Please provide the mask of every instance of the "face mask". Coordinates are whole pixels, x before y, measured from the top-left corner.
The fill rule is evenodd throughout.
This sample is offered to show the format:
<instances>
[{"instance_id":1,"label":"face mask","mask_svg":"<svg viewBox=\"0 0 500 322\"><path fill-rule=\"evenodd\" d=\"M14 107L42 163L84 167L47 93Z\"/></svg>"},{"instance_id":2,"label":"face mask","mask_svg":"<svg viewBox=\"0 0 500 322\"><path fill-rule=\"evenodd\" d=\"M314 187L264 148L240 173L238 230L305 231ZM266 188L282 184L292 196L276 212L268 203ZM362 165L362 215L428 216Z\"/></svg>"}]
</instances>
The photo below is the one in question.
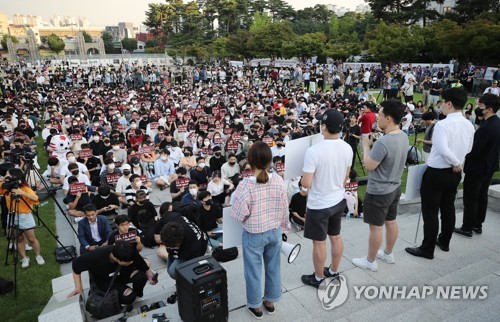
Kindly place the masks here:
<instances>
[{"instance_id":1,"label":"face mask","mask_svg":"<svg viewBox=\"0 0 500 322\"><path fill-rule=\"evenodd\" d=\"M277 147L281 148L281 147L284 145L279 143L278 142Z\"/></svg>"},{"instance_id":2,"label":"face mask","mask_svg":"<svg viewBox=\"0 0 500 322\"><path fill-rule=\"evenodd\" d=\"M206 165L206 163L200 163L197 165L201 168L204 168Z\"/></svg>"},{"instance_id":3,"label":"face mask","mask_svg":"<svg viewBox=\"0 0 500 322\"><path fill-rule=\"evenodd\" d=\"M142 181L136 181L135 183L134 181L134 186L139 187L142 185Z\"/></svg>"},{"instance_id":4,"label":"face mask","mask_svg":"<svg viewBox=\"0 0 500 322\"><path fill-rule=\"evenodd\" d=\"M108 164L108 169L110 170L114 170L115 168L115 164L111 163L112 164Z\"/></svg>"},{"instance_id":5,"label":"face mask","mask_svg":"<svg viewBox=\"0 0 500 322\"><path fill-rule=\"evenodd\" d=\"M78 123L74 123L71 125L75 126L78 126Z\"/></svg>"},{"instance_id":6,"label":"face mask","mask_svg":"<svg viewBox=\"0 0 500 322\"><path fill-rule=\"evenodd\" d=\"M169 158L166 156L161 156L161 158L164 162L165 161Z\"/></svg>"},{"instance_id":7,"label":"face mask","mask_svg":"<svg viewBox=\"0 0 500 322\"><path fill-rule=\"evenodd\" d=\"M211 145L210 144L210 141L204 141L204 145L207 146Z\"/></svg>"},{"instance_id":8,"label":"face mask","mask_svg":"<svg viewBox=\"0 0 500 322\"><path fill-rule=\"evenodd\" d=\"M79 170L74 170L70 172L75 176L77 176L79 174Z\"/></svg>"},{"instance_id":9,"label":"face mask","mask_svg":"<svg viewBox=\"0 0 500 322\"><path fill-rule=\"evenodd\" d=\"M194 196L197 194L198 190L199 189L193 188L195 189L189 189L189 193Z\"/></svg>"},{"instance_id":10,"label":"face mask","mask_svg":"<svg viewBox=\"0 0 500 322\"><path fill-rule=\"evenodd\" d=\"M474 111L477 117L482 117L484 114L484 110L479 108L476 108Z\"/></svg>"},{"instance_id":11,"label":"face mask","mask_svg":"<svg viewBox=\"0 0 500 322\"><path fill-rule=\"evenodd\" d=\"M138 126L135 124L131 124L131 128L134 129Z\"/></svg>"},{"instance_id":12,"label":"face mask","mask_svg":"<svg viewBox=\"0 0 500 322\"><path fill-rule=\"evenodd\" d=\"M118 146L113 146L113 150L117 151L118 150L121 148Z\"/></svg>"},{"instance_id":13,"label":"face mask","mask_svg":"<svg viewBox=\"0 0 500 322\"><path fill-rule=\"evenodd\" d=\"M107 199L109 196L110 195L105 196L101 195L102 200L103 199Z\"/></svg>"},{"instance_id":14,"label":"face mask","mask_svg":"<svg viewBox=\"0 0 500 322\"><path fill-rule=\"evenodd\" d=\"M131 173L131 171L129 170L124 170L123 173L124 176L129 176Z\"/></svg>"},{"instance_id":15,"label":"face mask","mask_svg":"<svg viewBox=\"0 0 500 322\"><path fill-rule=\"evenodd\" d=\"M249 137L245 137L247 136L243 137L243 141L248 141L249 139Z\"/></svg>"},{"instance_id":16,"label":"face mask","mask_svg":"<svg viewBox=\"0 0 500 322\"><path fill-rule=\"evenodd\" d=\"M301 187L301 190L305 192L309 191L308 190L308 188Z\"/></svg>"},{"instance_id":17,"label":"face mask","mask_svg":"<svg viewBox=\"0 0 500 322\"><path fill-rule=\"evenodd\" d=\"M230 117L225 117L225 120L228 121L230 120Z\"/></svg>"},{"instance_id":18,"label":"face mask","mask_svg":"<svg viewBox=\"0 0 500 322\"><path fill-rule=\"evenodd\" d=\"M190 155L190 153L184 153L185 158L186 157L189 157Z\"/></svg>"},{"instance_id":19,"label":"face mask","mask_svg":"<svg viewBox=\"0 0 500 322\"><path fill-rule=\"evenodd\" d=\"M208 201L207 199L204 203L206 204L204 205L211 206L212 204L212 200L210 199Z\"/></svg>"},{"instance_id":20,"label":"face mask","mask_svg":"<svg viewBox=\"0 0 500 322\"><path fill-rule=\"evenodd\" d=\"M72 157L68 157L68 162L73 163L77 160L76 159L73 155Z\"/></svg>"},{"instance_id":21,"label":"face mask","mask_svg":"<svg viewBox=\"0 0 500 322\"><path fill-rule=\"evenodd\" d=\"M100 137L98 136L94 136L93 138L94 142L98 142L100 139Z\"/></svg>"},{"instance_id":22,"label":"face mask","mask_svg":"<svg viewBox=\"0 0 500 322\"><path fill-rule=\"evenodd\" d=\"M221 152L215 152L215 156L220 157L221 156Z\"/></svg>"},{"instance_id":23,"label":"face mask","mask_svg":"<svg viewBox=\"0 0 500 322\"><path fill-rule=\"evenodd\" d=\"M94 123L94 126L97 126L95 127L99 126L99 123Z\"/></svg>"},{"instance_id":24,"label":"face mask","mask_svg":"<svg viewBox=\"0 0 500 322\"><path fill-rule=\"evenodd\" d=\"M133 162L134 167L135 167L139 166L140 162Z\"/></svg>"},{"instance_id":25,"label":"face mask","mask_svg":"<svg viewBox=\"0 0 500 322\"><path fill-rule=\"evenodd\" d=\"M236 162L229 162L229 166L230 165L232 166L236 164Z\"/></svg>"}]
</instances>

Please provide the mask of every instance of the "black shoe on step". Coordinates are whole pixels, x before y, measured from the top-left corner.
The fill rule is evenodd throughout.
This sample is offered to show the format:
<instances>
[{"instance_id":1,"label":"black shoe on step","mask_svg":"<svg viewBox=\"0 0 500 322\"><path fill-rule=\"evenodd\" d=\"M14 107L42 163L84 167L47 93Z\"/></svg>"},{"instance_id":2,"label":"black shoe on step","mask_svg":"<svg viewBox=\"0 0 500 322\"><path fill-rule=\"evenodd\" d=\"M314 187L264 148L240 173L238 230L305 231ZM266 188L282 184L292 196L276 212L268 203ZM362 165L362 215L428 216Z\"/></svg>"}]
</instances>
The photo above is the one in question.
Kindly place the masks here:
<instances>
[{"instance_id":1,"label":"black shoe on step","mask_svg":"<svg viewBox=\"0 0 500 322\"><path fill-rule=\"evenodd\" d=\"M482 234L482 227L476 227L472 228L473 231L477 234Z\"/></svg>"},{"instance_id":2,"label":"black shoe on step","mask_svg":"<svg viewBox=\"0 0 500 322\"><path fill-rule=\"evenodd\" d=\"M422 257L428 259L432 259L434 258L433 254L429 254L424 252L418 247L413 248L407 247L409 248L405 248L405 251L410 254L417 257Z\"/></svg>"},{"instance_id":3,"label":"black shoe on step","mask_svg":"<svg viewBox=\"0 0 500 322\"><path fill-rule=\"evenodd\" d=\"M442 251L447 252L449 252L449 247L445 247L439 240L439 239L436 240L436 244Z\"/></svg>"}]
</instances>

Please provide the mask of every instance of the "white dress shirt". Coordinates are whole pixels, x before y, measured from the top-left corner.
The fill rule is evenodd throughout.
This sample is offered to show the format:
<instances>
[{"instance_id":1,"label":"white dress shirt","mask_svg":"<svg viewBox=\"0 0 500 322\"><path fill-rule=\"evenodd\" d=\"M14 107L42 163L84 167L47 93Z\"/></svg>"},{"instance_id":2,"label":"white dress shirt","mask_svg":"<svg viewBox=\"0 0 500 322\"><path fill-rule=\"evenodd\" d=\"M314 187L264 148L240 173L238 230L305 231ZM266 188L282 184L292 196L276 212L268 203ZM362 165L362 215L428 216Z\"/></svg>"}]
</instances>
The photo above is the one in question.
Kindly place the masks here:
<instances>
[{"instance_id":1,"label":"white dress shirt","mask_svg":"<svg viewBox=\"0 0 500 322\"><path fill-rule=\"evenodd\" d=\"M462 112L456 112L450 114L443 120L436 123L432 139L432 148L427 163L429 167L441 169L448 168L455 166L462 165L465 159L466 154L469 153L472 147L474 134L474 126L462 114Z\"/></svg>"}]
</instances>

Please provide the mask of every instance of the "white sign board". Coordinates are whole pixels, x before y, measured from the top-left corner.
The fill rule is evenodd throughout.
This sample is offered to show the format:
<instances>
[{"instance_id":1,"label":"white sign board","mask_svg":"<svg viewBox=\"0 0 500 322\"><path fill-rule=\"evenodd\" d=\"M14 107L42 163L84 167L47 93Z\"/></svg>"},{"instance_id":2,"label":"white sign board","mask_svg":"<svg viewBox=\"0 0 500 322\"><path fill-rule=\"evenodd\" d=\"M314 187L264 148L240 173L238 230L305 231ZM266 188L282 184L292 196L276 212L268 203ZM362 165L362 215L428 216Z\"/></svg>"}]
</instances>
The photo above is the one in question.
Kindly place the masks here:
<instances>
[{"instance_id":1,"label":"white sign board","mask_svg":"<svg viewBox=\"0 0 500 322\"><path fill-rule=\"evenodd\" d=\"M406 188L405 195L405 201L408 201L416 199L420 197L420 189L422 181L423 175L428 167L425 163L420 165L410 166L408 169Z\"/></svg>"},{"instance_id":2,"label":"white sign board","mask_svg":"<svg viewBox=\"0 0 500 322\"><path fill-rule=\"evenodd\" d=\"M242 243L242 237L243 229L242 224L231 217L232 211L232 207L227 207L223 209L223 247L224 249L232 247L240 246Z\"/></svg>"},{"instance_id":3,"label":"white sign board","mask_svg":"<svg viewBox=\"0 0 500 322\"><path fill-rule=\"evenodd\" d=\"M323 134L318 134L306 137L286 142L285 163L284 180L288 180L297 177L302 176L303 172L302 170L303 168L305 154L308 148L313 145L323 140Z\"/></svg>"}]
</instances>

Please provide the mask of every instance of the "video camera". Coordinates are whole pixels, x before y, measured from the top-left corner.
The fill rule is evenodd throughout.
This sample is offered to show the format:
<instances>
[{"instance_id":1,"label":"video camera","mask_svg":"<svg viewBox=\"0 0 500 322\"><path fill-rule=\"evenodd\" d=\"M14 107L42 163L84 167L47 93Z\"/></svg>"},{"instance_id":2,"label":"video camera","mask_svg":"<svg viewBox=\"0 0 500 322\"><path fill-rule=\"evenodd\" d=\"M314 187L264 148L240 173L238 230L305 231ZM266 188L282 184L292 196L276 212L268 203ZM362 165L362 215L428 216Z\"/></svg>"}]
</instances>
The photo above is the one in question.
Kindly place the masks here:
<instances>
[{"instance_id":1,"label":"video camera","mask_svg":"<svg viewBox=\"0 0 500 322\"><path fill-rule=\"evenodd\" d=\"M16 180L17 181L13 181L10 177L6 177L6 181L2 184L1 188L7 190L11 191L11 190L20 188L20 182Z\"/></svg>"},{"instance_id":2,"label":"video camera","mask_svg":"<svg viewBox=\"0 0 500 322\"><path fill-rule=\"evenodd\" d=\"M14 163L15 164L19 164L21 160L27 163L33 161L37 154L37 151L33 151L27 152L25 150L21 150L17 152L10 155L10 162Z\"/></svg>"}]
</instances>

